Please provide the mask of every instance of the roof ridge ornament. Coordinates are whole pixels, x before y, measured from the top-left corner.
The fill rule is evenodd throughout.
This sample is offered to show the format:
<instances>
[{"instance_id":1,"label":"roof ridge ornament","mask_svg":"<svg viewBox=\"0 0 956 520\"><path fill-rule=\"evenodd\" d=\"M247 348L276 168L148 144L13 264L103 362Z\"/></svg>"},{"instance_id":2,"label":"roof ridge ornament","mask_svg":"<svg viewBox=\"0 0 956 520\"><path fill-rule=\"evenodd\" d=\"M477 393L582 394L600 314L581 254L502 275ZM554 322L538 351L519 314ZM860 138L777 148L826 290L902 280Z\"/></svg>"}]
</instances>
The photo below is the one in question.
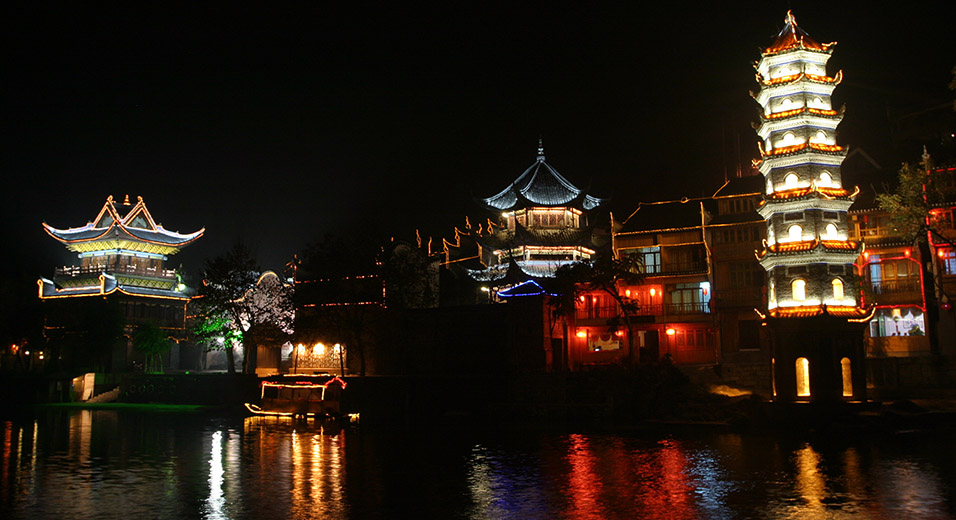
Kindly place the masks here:
<instances>
[{"instance_id":1,"label":"roof ridge ornament","mask_svg":"<svg viewBox=\"0 0 956 520\"><path fill-rule=\"evenodd\" d=\"M537 154L537 161L539 162L543 162L545 161L545 157L543 143L543 139L539 137L539 140Z\"/></svg>"}]
</instances>

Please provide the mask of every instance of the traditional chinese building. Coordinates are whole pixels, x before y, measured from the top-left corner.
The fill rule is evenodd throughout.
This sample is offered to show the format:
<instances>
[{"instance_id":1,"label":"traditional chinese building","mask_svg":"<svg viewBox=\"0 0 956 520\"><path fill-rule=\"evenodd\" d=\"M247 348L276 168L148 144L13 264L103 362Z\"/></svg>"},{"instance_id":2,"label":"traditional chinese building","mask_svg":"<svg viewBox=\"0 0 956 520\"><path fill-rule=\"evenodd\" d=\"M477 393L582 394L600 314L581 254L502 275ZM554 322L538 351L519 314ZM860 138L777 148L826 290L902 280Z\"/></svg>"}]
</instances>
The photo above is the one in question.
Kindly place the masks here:
<instances>
[{"instance_id":1,"label":"traditional chinese building","mask_svg":"<svg viewBox=\"0 0 956 520\"><path fill-rule=\"evenodd\" d=\"M831 94L843 75L828 76L826 68L834 43L818 44L799 27L789 11L783 28L755 65L760 90L753 96L762 108L761 119L756 128L761 152L760 171L766 182L764 199L757 211L767 224L766 247L757 255L768 277L767 322L771 329L772 369L775 395L778 401L860 399L865 395L863 328L869 317L862 307L859 283L853 265L861 250L861 243L850 240L847 213L858 190L851 193L843 186L839 169L847 151L836 143L835 130L844 115L831 107Z\"/></svg>"},{"instance_id":2,"label":"traditional chinese building","mask_svg":"<svg viewBox=\"0 0 956 520\"><path fill-rule=\"evenodd\" d=\"M606 200L588 194L571 183L546 162L543 146L539 144L536 161L508 186L493 196L477 200L480 205L497 217L497 225L489 219L487 228L472 235L477 244L481 267L468 270L469 275L474 279L502 289L530 280L553 277L556 270L563 265L591 259L602 240L595 234L594 213Z\"/></svg>"},{"instance_id":3,"label":"traditional chinese building","mask_svg":"<svg viewBox=\"0 0 956 520\"><path fill-rule=\"evenodd\" d=\"M114 371L127 369L136 359L129 339L137 324L151 321L167 332L170 339L177 343L186 338L185 309L192 293L184 284L179 273L166 267L165 260L202 236L204 229L187 234L169 231L155 221L141 197L131 204L128 196L119 204L110 196L93 219L84 226L62 229L43 224L44 231L78 256L78 265L57 268L52 279L38 279L39 296L45 306L44 333L50 349L66 367L82 367ZM113 346L98 344L115 335L111 327L121 327L125 340ZM174 346L167 363L175 364L179 350Z\"/></svg>"}]
</instances>

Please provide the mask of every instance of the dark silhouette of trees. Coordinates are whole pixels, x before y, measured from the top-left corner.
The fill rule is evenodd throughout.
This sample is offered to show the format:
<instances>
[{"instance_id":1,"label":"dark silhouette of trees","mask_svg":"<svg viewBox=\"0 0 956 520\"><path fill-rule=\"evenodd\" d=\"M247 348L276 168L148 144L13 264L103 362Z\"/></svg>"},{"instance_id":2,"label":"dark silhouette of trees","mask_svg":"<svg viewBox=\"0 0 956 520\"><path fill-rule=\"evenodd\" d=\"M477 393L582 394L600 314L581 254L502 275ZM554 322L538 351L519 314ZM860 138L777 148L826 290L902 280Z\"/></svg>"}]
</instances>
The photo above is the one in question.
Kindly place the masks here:
<instances>
[{"instance_id":1,"label":"dark silhouette of trees","mask_svg":"<svg viewBox=\"0 0 956 520\"><path fill-rule=\"evenodd\" d=\"M625 256L619 259L609 255L602 255L590 261L574 263L560 267L556 272L553 289L558 294L549 300L552 312L555 316L566 317L575 313L575 302L581 294L588 292L604 292L617 303L618 315L608 322L609 327L616 328L622 320L627 330L628 344L628 364L633 365L635 361L634 337L631 316L638 308L638 302L632 298L626 297L619 289L619 283L640 284L643 279L641 262L635 257Z\"/></svg>"}]
</instances>

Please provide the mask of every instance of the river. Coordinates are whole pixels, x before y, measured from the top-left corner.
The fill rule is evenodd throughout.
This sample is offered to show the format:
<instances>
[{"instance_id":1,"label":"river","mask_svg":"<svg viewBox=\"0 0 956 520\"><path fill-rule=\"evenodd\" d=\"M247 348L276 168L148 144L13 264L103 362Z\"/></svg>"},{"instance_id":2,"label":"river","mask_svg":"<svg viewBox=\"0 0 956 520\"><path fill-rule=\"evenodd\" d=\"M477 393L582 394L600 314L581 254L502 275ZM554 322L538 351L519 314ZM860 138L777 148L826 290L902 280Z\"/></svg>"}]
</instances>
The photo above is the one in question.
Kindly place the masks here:
<instances>
[{"instance_id":1,"label":"river","mask_svg":"<svg viewBox=\"0 0 956 520\"><path fill-rule=\"evenodd\" d=\"M956 518L956 455L951 432L827 435L807 433L741 434L711 430L626 433L566 433L486 428L476 431L442 428L429 424L395 430L343 429L323 423L145 410L107 410L49 409L0 420L3 442L0 464L0 518L61 518L344 519L389 518L533 519L930 518Z\"/></svg>"}]
</instances>

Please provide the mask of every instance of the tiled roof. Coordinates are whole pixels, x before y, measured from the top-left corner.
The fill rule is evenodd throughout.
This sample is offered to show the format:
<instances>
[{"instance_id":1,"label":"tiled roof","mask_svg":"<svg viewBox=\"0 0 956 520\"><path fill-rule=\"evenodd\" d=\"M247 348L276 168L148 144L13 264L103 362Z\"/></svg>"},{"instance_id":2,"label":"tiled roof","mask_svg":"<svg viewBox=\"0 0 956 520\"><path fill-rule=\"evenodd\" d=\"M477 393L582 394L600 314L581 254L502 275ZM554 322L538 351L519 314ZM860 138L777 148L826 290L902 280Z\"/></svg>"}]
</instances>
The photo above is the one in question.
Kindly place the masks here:
<instances>
[{"instance_id":1,"label":"tiled roof","mask_svg":"<svg viewBox=\"0 0 956 520\"><path fill-rule=\"evenodd\" d=\"M130 204L128 198L121 204L116 204L111 195L95 218L84 226L73 228L59 229L43 223L44 230L54 238L67 245L98 240L126 239L173 247L182 247L204 235L204 229L188 234L183 234L166 230L162 225L156 224L145 205L141 196L135 205Z\"/></svg>"},{"instance_id":2,"label":"tiled roof","mask_svg":"<svg viewBox=\"0 0 956 520\"><path fill-rule=\"evenodd\" d=\"M764 54L773 54L796 48L801 48L827 52L836 42L831 43L821 44L813 39L802 29L798 26L795 18L790 11L788 11L784 26L771 46L765 49Z\"/></svg>"},{"instance_id":3,"label":"tiled roof","mask_svg":"<svg viewBox=\"0 0 956 520\"><path fill-rule=\"evenodd\" d=\"M530 205L550 207L575 205L586 211L594 209L603 204L606 200L586 194L567 180L545 161L543 151L539 149L539 154L535 163L527 169L510 185L496 195L479 200L490 209L499 210L507 210Z\"/></svg>"}]
</instances>

